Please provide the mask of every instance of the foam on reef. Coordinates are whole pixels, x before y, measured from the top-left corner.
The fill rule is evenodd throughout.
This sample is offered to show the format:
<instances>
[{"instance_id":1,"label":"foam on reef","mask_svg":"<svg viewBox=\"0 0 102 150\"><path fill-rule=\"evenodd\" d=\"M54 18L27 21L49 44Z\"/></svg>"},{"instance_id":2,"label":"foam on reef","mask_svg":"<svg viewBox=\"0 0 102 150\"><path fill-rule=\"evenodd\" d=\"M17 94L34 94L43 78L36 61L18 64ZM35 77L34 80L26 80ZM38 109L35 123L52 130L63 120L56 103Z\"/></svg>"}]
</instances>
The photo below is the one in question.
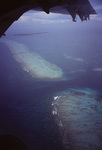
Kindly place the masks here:
<instances>
[{"instance_id":1,"label":"foam on reef","mask_svg":"<svg viewBox=\"0 0 102 150\"><path fill-rule=\"evenodd\" d=\"M59 93L58 93L53 97L52 108L52 113L57 124L64 148L66 150L70 150L68 149L75 150L97 150L102 149L102 95L97 92L97 91L90 89L68 89L67 91L63 91Z\"/></svg>"},{"instance_id":2,"label":"foam on reef","mask_svg":"<svg viewBox=\"0 0 102 150\"><path fill-rule=\"evenodd\" d=\"M24 70L29 73L32 77L36 78L45 79L52 79L50 80L55 79L55 80L58 79L62 79L63 75L63 73L62 69L57 66L56 65L49 62L43 58L43 57L36 53L32 51L26 46L23 44L13 41L9 40L4 40L6 41L2 41L10 48L10 50L17 62L18 61L20 63L23 69Z\"/></svg>"}]
</instances>

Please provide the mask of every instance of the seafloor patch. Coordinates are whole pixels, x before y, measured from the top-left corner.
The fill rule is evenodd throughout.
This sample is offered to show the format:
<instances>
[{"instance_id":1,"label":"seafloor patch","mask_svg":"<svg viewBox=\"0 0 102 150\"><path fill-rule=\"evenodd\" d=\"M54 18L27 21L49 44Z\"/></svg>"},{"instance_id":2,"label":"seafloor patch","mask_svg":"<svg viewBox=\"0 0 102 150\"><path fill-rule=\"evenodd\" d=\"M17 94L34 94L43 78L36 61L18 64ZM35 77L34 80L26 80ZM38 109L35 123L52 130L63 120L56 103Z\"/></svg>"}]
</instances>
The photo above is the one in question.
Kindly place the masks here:
<instances>
[{"instance_id":1,"label":"seafloor patch","mask_svg":"<svg viewBox=\"0 0 102 150\"><path fill-rule=\"evenodd\" d=\"M58 95L56 96L54 96L52 104L53 109L52 113L58 126L62 141L63 145L65 150L102 150L102 95L101 95L96 91L89 89L80 90L76 89L69 89L68 91L64 91L56 94Z\"/></svg>"},{"instance_id":2,"label":"seafloor patch","mask_svg":"<svg viewBox=\"0 0 102 150\"><path fill-rule=\"evenodd\" d=\"M51 63L47 61L42 57L38 54L32 51L30 51L28 47L23 44L16 42L8 40L3 40L5 41L1 41L3 42L9 47L14 57L21 65L23 69L24 70L29 73L32 77L34 77L42 79L62 79L63 77L63 73L62 69L57 66L56 65Z\"/></svg>"},{"instance_id":3,"label":"seafloor patch","mask_svg":"<svg viewBox=\"0 0 102 150\"><path fill-rule=\"evenodd\" d=\"M65 54L64 53L64 57L68 59L69 59L80 62L81 63L85 62L84 61L84 59L82 58L73 57L69 55Z\"/></svg>"},{"instance_id":4,"label":"seafloor patch","mask_svg":"<svg viewBox=\"0 0 102 150\"><path fill-rule=\"evenodd\" d=\"M97 71L102 72L102 67L98 67L100 68L94 68L93 71Z\"/></svg>"}]
</instances>

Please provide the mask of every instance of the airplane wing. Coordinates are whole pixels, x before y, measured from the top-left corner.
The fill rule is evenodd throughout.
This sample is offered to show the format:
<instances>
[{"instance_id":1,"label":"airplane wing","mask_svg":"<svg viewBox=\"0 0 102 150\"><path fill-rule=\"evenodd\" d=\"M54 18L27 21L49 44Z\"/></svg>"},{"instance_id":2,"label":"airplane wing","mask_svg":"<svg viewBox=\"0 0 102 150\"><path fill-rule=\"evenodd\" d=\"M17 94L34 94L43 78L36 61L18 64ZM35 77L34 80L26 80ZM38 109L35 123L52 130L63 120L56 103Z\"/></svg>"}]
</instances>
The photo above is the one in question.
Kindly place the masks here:
<instances>
[{"instance_id":1,"label":"airplane wing","mask_svg":"<svg viewBox=\"0 0 102 150\"><path fill-rule=\"evenodd\" d=\"M82 21L89 19L90 14L96 14L96 12L88 0L19 0L15 1L9 0L2 0L0 8L0 37L4 35L5 35L6 30L9 28L14 21L18 20L21 15L27 11L31 9L37 10L40 11L45 11L48 15L50 12L64 14L68 14L72 16L72 20L76 22L76 15L80 15L79 16Z\"/></svg>"}]
</instances>

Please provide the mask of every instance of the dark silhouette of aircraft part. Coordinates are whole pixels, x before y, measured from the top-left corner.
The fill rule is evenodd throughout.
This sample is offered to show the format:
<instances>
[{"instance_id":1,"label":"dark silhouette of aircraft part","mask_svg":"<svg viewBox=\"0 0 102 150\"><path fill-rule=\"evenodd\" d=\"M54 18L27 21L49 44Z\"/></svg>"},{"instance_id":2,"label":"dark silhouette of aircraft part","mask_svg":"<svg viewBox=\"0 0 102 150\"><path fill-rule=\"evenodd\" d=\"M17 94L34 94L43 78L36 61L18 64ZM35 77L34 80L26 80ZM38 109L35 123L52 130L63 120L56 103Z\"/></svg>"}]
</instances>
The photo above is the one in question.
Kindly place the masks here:
<instances>
[{"instance_id":1,"label":"dark silhouette of aircraft part","mask_svg":"<svg viewBox=\"0 0 102 150\"><path fill-rule=\"evenodd\" d=\"M17 137L10 135L0 135L0 150L28 150L28 149L24 143Z\"/></svg>"},{"instance_id":2,"label":"dark silhouette of aircraft part","mask_svg":"<svg viewBox=\"0 0 102 150\"><path fill-rule=\"evenodd\" d=\"M68 3L68 6L66 8L71 16L72 16L73 20L74 21L76 22L75 18L76 20L76 15L78 15L82 21L89 19L90 19L89 16L91 14L96 14L95 10L93 8L89 2L88 0L72 0L74 1L70 0Z\"/></svg>"},{"instance_id":3,"label":"dark silhouette of aircraft part","mask_svg":"<svg viewBox=\"0 0 102 150\"><path fill-rule=\"evenodd\" d=\"M71 15L74 22L76 22L76 15L78 15L82 21L89 19L90 14L96 14L95 10L94 9L91 5L89 1L87 0L19 0L15 1L9 0L1 0L0 13L0 38L3 35L5 35L6 30L9 28L14 21L18 20L21 15L27 11L31 9L37 10L40 11L45 11L48 15L49 13L50 12L64 14L69 14Z\"/></svg>"}]
</instances>

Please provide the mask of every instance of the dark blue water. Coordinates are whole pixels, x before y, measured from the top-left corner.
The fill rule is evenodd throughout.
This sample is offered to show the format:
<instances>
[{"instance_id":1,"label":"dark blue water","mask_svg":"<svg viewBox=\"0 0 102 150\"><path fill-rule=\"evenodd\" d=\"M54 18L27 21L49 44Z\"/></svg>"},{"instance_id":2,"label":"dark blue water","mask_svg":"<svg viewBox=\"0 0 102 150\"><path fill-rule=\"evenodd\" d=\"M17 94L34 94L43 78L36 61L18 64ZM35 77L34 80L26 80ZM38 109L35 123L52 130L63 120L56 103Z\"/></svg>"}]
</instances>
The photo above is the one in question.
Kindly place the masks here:
<instances>
[{"instance_id":1,"label":"dark blue water","mask_svg":"<svg viewBox=\"0 0 102 150\"><path fill-rule=\"evenodd\" d=\"M94 48L93 44L96 39L93 39L91 46L86 44L88 42L84 39L84 44L77 45L80 43L80 38L78 42L70 40L70 44L64 42L60 43L61 39L57 40L57 43L52 37L53 35L50 36L48 32L44 35L39 36L35 37L31 38L13 37L13 39L24 44L28 46L30 50L37 52L47 60L57 65L62 68L64 74L67 78L67 80L61 81L45 81L37 80L31 77L27 72L23 71L20 65L13 57L8 47L0 42L0 134L8 134L13 135L18 137L26 143L27 147L31 150L37 149L38 150L58 150L62 149L61 141L58 130L53 118L51 105L53 96L56 92L64 90L68 88L82 88L80 87L90 88L102 91L102 71L93 71L94 68L101 67L102 62L101 57L102 52L101 49L101 43L97 44L99 48ZM81 58L85 61L79 61L73 60L77 58ZM64 55L72 56L72 59L67 59ZM38 41L41 41L40 45ZM83 69L85 71L79 71Z\"/></svg>"},{"instance_id":2,"label":"dark blue water","mask_svg":"<svg viewBox=\"0 0 102 150\"><path fill-rule=\"evenodd\" d=\"M16 136L20 138L25 142L29 149L59 149L59 143L60 141L58 137L58 132L56 127L55 127L51 112L51 101L50 101L52 93L55 91L56 87L54 89L50 87L55 87L54 83L37 81L33 80L26 72L22 72L22 68L20 68L19 64L15 61L10 52L6 46L0 43L0 66L1 70L0 77L0 126L0 134L8 134Z\"/></svg>"}]
</instances>

